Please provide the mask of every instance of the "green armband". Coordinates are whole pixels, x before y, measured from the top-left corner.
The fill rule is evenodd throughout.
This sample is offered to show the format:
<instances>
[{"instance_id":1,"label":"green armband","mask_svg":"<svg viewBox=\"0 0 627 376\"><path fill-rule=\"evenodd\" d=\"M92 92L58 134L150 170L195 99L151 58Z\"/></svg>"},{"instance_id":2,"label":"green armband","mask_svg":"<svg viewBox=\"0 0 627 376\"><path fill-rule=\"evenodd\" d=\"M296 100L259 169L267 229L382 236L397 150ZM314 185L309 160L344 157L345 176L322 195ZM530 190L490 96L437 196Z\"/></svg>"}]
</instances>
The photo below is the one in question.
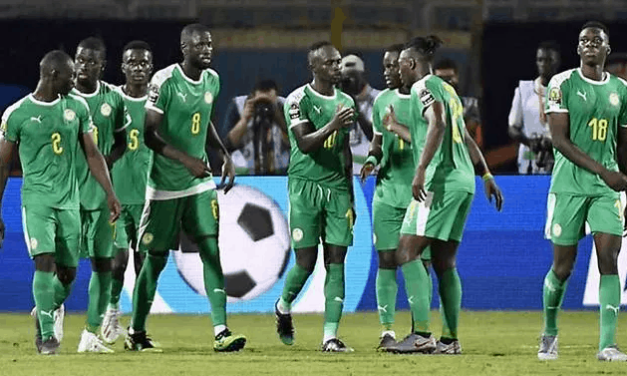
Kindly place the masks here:
<instances>
[{"instance_id":1,"label":"green armband","mask_svg":"<svg viewBox=\"0 0 627 376\"><path fill-rule=\"evenodd\" d=\"M484 182L495 178L493 176L492 174L488 172L489 173L485 173L482 178Z\"/></svg>"}]
</instances>

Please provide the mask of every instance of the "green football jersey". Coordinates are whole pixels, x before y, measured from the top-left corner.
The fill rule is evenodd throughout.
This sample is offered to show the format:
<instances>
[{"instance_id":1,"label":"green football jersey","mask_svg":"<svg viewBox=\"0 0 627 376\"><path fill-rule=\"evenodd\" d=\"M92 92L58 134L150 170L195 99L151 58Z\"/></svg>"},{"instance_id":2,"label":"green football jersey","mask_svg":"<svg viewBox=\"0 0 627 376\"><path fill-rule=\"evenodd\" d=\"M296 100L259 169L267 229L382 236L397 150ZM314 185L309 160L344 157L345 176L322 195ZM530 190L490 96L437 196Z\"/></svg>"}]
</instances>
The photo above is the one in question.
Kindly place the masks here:
<instances>
[{"instance_id":1,"label":"green football jersey","mask_svg":"<svg viewBox=\"0 0 627 376\"><path fill-rule=\"evenodd\" d=\"M412 86L410 110L413 121L410 125L415 164L418 164L425 144L428 127L428 122L424 116L424 112L436 101L444 105L446 120L446 128L442 142L426 170L425 181L425 188L429 191L463 191L475 194L475 179L474 168L465 141L465 125L463 117L463 106L459 97L453 87L437 76L433 75L427 75Z\"/></svg>"},{"instance_id":2,"label":"green football jersey","mask_svg":"<svg viewBox=\"0 0 627 376\"><path fill-rule=\"evenodd\" d=\"M73 88L72 93L81 97L88 103L93 124L92 130L94 141L101 153L105 156L110 153L114 142L114 133L124 130L131 122L122 97L115 87L102 81L99 81L95 92L90 94L84 94ZM79 183L81 207L86 210L94 210L106 205L106 194L100 185L91 174L84 154L79 153L77 164L77 176Z\"/></svg>"},{"instance_id":3,"label":"green football jersey","mask_svg":"<svg viewBox=\"0 0 627 376\"><path fill-rule=\"evenodd\" d=\"M292 92L287 98L284 107L284 111L289 130L289 136L291 147L288 176L312 181L330 188L336 188L345 190L349 187L345 170L346 163L344 156L344 147L345 139L349 134L349 127L342 128L329 136L322 147L308 154L303 153L298 147L292 128L300 123L309 122L316 129L322 128L332 120L336 112L338 105L355 108L355 105L351 97L336 88L333 96L324 96L315 91L310 85L306 84Z\"/></svg>"},{"instance_id":4,"label":"green football jersey","mask_svg":"<svg viewBox=\"0 0 627 376\"><path fill-rule=\"evenodd\" d=\"M22 197L22 206L41 205L58 209L78 209L80 201L76 169L78 155L84 155L79 143L79 137L90 130L91 120L87 104L82 98L72 95L64 96L48 103L36 100L31 94L7 108L2 117L1 133L3 138L17 144L23 172Z\"/></svg>"},{"instance_id":5,"label":"green football jersey","mask_svg":"<svg viewBox=\"0 0 627 376\"><path fill-rule=\"evenodd\" d=\"M616 156L618 126L627 127L627 90L624 81L607 73L602 81L594 81L584 77L579 68L569 70L556 75L551 80L548 87L546 113L568 113L570 122L569 137L573 144L590 157L612 171L619 171ZM577 166L554 148L555 160L550 191L554 193L568 193L577 195L596 196L608 194L618 196L599 176Z\"/></svg>"},{"instance_id":6,"label":"green football jersey","mask_svg":"<svg viewBox=\"0 0 627 376\"><path fill-rule=\"evenodd\" d=\"M220 80L217 72L211 69L203 71L199 80L195 81L185 75L179 64L174 64L155 73L151 81L146 109L152 110L164 115L159 128L159 134L169 145L194 157L199 158L209 163L205 148L208 130L215 100L220 90ZM157 153L153 153L146 193L148 198L154 200L165 200L193 195L216 187L211 176L203 178L196 178L180 163Z\"/></svg>"},{"instance_id":7,"label":"green football jersey","mask_svg":"<svg viewBox=\"0 0 627 376\"><path fill-rule=\"evenodd\" d=\"M380 164L381 165L377 178L377 185L375 193L375 199L381 200L391 206L399 208L406 208L410 203L412 196L411 186L415 170L415 166L411 144L384 128L383 119L389 112L389 107L392 106L398 122L404 125L409 125L411 121L410 114L410 94L401 94L397 89L386 89L379 94L373 103L373 125L375 134L382 135L382 151L383 155Z\"/></svg>"},{"instance_id":8,"label":"green football jersey","mask_svg":"<svg viewBox=\"0 0 627 376\"><path fill-rule=\"evenodd\" d=\"M116 194L122 205L142 205L145 201L146 186L148 178L148 170L153 151L145 145L144 138L144 133L145 107L147 96L139 98L130 97L122 91L122 87L117 88L122 96L131 119L131 123L126 130L127 142L125 154L114 164L112 171L112 178Z\"/></svg>"}]
</instances>

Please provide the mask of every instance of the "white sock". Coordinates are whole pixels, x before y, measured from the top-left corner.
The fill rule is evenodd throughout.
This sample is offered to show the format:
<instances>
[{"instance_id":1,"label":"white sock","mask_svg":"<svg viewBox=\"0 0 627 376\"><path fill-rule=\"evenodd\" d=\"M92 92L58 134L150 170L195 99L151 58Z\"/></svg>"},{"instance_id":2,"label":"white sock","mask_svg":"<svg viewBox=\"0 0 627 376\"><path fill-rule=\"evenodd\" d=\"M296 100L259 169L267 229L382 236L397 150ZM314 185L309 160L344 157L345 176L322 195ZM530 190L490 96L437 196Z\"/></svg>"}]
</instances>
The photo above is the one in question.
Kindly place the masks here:
<instances>
[{"instance_id":1,"label":"white sock","mask_svg":"<svg viewBox=\"0 0 627 376\"><path fill-rule=\"evenodd\" d=\"M392 330L386 330L381 333L381 337L384 337L385 335L389 335L393 338L395 339L396 338L395 336L395 332Z\"/></svg>"},{"instance_id":2,"label":"white sock","mask_svg":"<svg viewBox=\"0 0 627 376\"><path fill-rule=\"evenodd\" d=\"M323 337L323 343L325 343L330 340L338 337L336 336L338 335L332 334L325 334Z\"/></svg>"},{"instance_id":3,"label":"white sock","mask_svg":"<svg viewBox=\"0 0 627 376\"><path fill-rule=\"evenodd\" d=\"M290 304L284 301L283 298L280 298L277 303L276 306L278 310L281 314L290 314L291 310Z\"/></svg>"},{"instance_id":4,"label":"white sock","mask_svg":"<svg viewBox=\"0 0 627 376\"><path fill-rule=\"evenodd\" d=\"M214 327L214 335L216 336L222 332L227 329L226 325L217 325L215 326Z\"/></svg>"}]
</instances>

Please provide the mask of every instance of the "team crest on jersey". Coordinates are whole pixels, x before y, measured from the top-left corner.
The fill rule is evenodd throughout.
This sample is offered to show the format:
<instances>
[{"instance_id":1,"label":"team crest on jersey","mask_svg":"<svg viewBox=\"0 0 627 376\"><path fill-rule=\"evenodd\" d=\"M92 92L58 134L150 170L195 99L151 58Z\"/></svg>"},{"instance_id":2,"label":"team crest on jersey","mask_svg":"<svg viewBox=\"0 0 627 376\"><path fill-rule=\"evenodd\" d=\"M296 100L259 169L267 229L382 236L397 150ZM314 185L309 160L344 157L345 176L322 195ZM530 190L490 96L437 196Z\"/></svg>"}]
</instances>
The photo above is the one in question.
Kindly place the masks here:
<instances>
[{"instance_id":1,"label":"team crest on jersey","mask_svg":"<svg viewBox=\"0 0 627 376\"><path fill-rule=\"evenodd\" d=\"M148 100L153 103L156 103L159 97L159 89L156 85L152 84L149 84L148 91Z\"/></svg>"},{"instance_id":2,"label":"team crest on jersey","mask_svg":"<svg viewBox=\"0 0 627 376\"><path fill-rule=\"evenodd\" d=\"M562 93L560 89L557 87L553 87L549 92L548 99L551 104L553 104L557 105L561 104L562 97Z\"/></svg>"},{"instance_id":3,"label":"team crest on jersey","mask_svg":"<svg viewBox=\"0 0 627 376\"><path fill-rule=\"evenodd\" d=\"M38 243L37 239L33 238L31 238L30 241L30 246L31 250L35 250L37 248L38 244Z\"/></svg>"},{"instance_id":4,"label":"team crest on jersey","mask_svg":"<svg viewBox=\"0 0 627 376\"><path fill-rule=\"evenodd\" d=\"M303 239L303 231L299 228L295 228L292 232L292 237L295 242L299 242L300 241Z\"/></svg>"},{"instance_id":5,"label":"team crest on jersey","mask_svg":"<svg viewBox=\"0 0 627 376\"><path fill-rule=\"evenodd\" d=\"M142 240L143 244L147 245L151 243L152 242L154 238L153 234L147 232L143 235Z\"/></svg>"},{"instance_id":6,"label":"team crest on jersey","mask_svg":"<svg viewBox=\"0 0 627 376\"><path fill-rule=\"evenodd\" d=\"M288 114L291 120L294 120L300 118L301 115L300 110L300 109L297 103L292 103L288 111Z\"/></svg>"},{"instance_id":7,"label":"team crest on jersey","mask_svg":"<svg viewBox=\"0 0 627 376\"><path fill-rule=\"evenodd\" d=\"M618 106L620 101L617 93L611 93L609 96L610 105L611 104L614 106Z\"/></svg>"},{"instance_id":8,"label":"team crest on jersey","mask_svg":"<svg viewBox=\"0 0 627 376\"><path fill-rule=\"evenodd\" d=\"M64 112L64 116L65 120L70 122L74 120L76 116L75 112L74 111L70 109L66 109Z\"/></svg>"},{"instance_id":9,"label":"team crest on jersey","mask_svg":"<svg viewBox=\"0 0 627 376\"><path fill-rule=\"evenodd\" d=\"M204 100L207 104L211 104L213 101L213 95L209 92L205 92L204 96Z\"/></svg>"},{"instance_id":10,"label":"team crest on jersey","mask_svg":"<svg viewBox=\"0 0 627 376\"><path fill-rule=\"evenodd\" d=\"M102 105L100 109L101 114L106 117L109 117L112 111L112 109L110 105L106 103L102 104Z\"/></svg>"},{"instance_id":11,"label":"team crest on jersey","mask_svg":"<svg viewBox=\"0 0 627 376\"><path fill-rule=\"evenodd\" d=\"M556 223L556 224L553 225L552 230L553 236L558 237L561 235L562 231L562 229L560 225Z\"/></svg>"},{"instance_id":12,"label":"team crest on jersey","mask_svg":"<svg viewBox=\"0 0 627 376\"><path fill-rule=\"evenodd\" d=\"M425 88L419 94L420 100L423 106L426 107L432 104L435 100L434 96L432 94L429 90Z\"/></svg>"}]
</instances>

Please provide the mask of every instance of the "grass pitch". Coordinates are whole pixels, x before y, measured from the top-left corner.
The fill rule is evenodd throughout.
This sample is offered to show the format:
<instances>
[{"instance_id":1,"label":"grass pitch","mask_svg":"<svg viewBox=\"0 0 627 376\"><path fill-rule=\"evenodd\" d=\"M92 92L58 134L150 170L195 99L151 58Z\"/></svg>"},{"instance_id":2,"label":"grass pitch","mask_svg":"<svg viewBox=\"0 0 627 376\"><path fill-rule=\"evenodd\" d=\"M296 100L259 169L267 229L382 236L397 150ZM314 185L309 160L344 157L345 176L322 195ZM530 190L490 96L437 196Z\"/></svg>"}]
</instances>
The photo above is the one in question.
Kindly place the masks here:
<instances>
[{"instance_id":1,"label":"grass pitch","mask_svg":"<svg viewBox=\"0 0 627 376\"><path fill-rule=\"evenodd\" d=\"M460 356L400 355L377 353L375 349L380 329L376 313L359 313L347 315L343 318L340 330L341 338L356 351L350 354L326 354L319 351L322 327L322 315L295 315L296 343L291 347L283 345L276 336L273 315L230 315L229 324L233 331L243 333L248 337L248 344L242 352L231 354L214 353L212 349L213 337L209 318L205 316L156 315L149 318L149 332L163 347L164 352L159 354L124 352L122 339L113 346L117 353L104 355L75 353L85 317L83 314L66 316L65 334L60 355L49 357L37 355L33 344L34 326L32 318L26 314L0 314L0 375L48 376L131 375L141 376L172 375L274 375L278 376L297 375L456 375L566 375L627 374L627 364L600 363L595 358L598 340L598 312L586 312L564 312L560 318L560 360L552 362L539 362L536 357L539 332L542 320L541 312L466 312L462 313L460 337L464 354ZM401 337L407 334L410 319L406 311L397 315L397 336ZM626 316L619 321L618 342L626 346L627 336L624 331ZM437 312L433 312L433 332L439 334L440 328ZM124 317L123 324L128 323L128 317Z\"/></svg>"}]
</instances>

